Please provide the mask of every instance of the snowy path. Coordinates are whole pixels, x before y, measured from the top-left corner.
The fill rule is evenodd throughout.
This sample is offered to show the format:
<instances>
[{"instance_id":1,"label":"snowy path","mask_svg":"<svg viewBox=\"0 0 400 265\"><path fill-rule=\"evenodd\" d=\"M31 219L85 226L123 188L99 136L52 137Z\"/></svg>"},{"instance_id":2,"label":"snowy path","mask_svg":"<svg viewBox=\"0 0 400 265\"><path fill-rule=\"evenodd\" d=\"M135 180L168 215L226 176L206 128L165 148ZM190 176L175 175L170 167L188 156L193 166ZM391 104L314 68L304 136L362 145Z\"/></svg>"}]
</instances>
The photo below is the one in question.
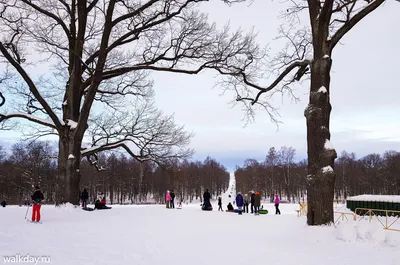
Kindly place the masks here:
<instances>
[{"instance_id":1,"label":"snowy path","mask_svg":"<svg viewBox=\"0 0 400 265\"><path fill-rule=\"evenodd\" d=\"M227 203L229 202L233 202L235 198L236 194L236 185L234 173L232 172L230 175L229 185L227 191L223 194L221 196L224 207L225 210ZM230 198L229 199L229 194L232 197Z\"/></svg>"},{"instance_id":2,"label":"snowy path","mask_svg":"<svg viewBox=\"0 0 400 265\"><path fill-rule=\"evenodd\" d=\"M362 236L350 237L348 243L336 238L344 232L351 235L350 226L339 230L332 227L327 228L306 226L304 217L298 219L294 210L296 205L281 205L282 216L264 215L257 216L246 214L240 216L236 214L216 211L208 212L201 211L197 204L186 206L181 210L167 209L163 206L115 206L110 210L88 212L71 208L56 209L52 206L44 206L42 210L43 224L31 224L24 220L26 207L8 207L0 209L1 218L0 243L0 256L20 254L41 255L51 256L51 264L60 265L85 264L96 265L216 265L227 264L231 265L248 264L312 265L351 265L358 264L381 265L398 265L400 233L378 230L364 231Z\"/></svg>"}]
</instances>

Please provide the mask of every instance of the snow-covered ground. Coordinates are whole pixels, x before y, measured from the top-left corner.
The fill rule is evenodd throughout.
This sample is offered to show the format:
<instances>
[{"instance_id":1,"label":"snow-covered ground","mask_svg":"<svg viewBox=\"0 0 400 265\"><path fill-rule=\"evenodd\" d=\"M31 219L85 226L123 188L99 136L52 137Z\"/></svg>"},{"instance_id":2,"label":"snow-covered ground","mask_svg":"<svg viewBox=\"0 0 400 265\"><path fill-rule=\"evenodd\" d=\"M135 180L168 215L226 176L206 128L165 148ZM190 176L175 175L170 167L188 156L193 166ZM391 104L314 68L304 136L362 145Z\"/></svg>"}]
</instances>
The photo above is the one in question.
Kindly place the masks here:
<instances>
[{"instance_id":1,"label":"snow-covered ground","mask_svg":"<svg viewBox=\"0 0 400 265\"><path fill-rule=\"evenodd\" d=\"M208 212L200 210L199 204L183 205L183 209L168 209L160 205L132 206L115 206L110 210L88 212L71 206L57 208L53 206L42 206L42 224L33 224L24 220L26 207L10 206L0 209L1 226L0 235L0 264L6 264L3 260L4 256L26 255L37 256L49 256L51 260L50 264L63 265L79 264L108 265L218 265L261 264L298 265L352 265L357 264L380 265L399 265L398 254L400 250L400 232L382 230L380 223L364 221L343 223L336 227L307 227L305 217L296 217L297 204L281 204L281 216L272 214L255 216L250 214L239 215L232 213L214 211ZM273 212L273 205L264 203L264 207ZM215 201L212 206L217 209Z\"/></svg>"}]
</instances>

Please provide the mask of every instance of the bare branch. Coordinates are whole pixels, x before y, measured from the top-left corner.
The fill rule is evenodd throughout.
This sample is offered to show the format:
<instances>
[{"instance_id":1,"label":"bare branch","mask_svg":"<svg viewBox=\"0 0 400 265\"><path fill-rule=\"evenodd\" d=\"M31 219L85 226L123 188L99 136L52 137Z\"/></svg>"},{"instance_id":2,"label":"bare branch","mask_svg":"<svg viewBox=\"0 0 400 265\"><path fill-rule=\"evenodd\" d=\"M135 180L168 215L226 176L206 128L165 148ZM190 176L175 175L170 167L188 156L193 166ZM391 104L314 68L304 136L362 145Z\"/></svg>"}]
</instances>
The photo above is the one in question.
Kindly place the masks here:
<instances>
[{"instance_id":1,"label":"bare branch","mask_svg":"<svg viewBox=\"0 0 400 265\"><path fill-rule=\"evenodd\" d=\"M5 98L2 93L1 91L0 94L0 107L4 105L5 103Z\"/></svg>"},{"instance_id":2,"label":"bare branch","mask_svg":"<svg viewBox=\"0 0 400 265\"><path fill-rule=\"evenodd\" d=\"M31 0L20 0L23 2L28 5L32 7L39 12L51 18L55 21L56 21L58 25L60 25L68 38L70 38L72 37L67 26L65 25L64 21L51 12L39 7L39 6L34 4Z\"/></svg>"},{"instance_id":3,"label":"bare branch","mask_svg":"<svg viewBox=\"0 0 400 265\"><path fill-rule=\"evenodd\" d=\"M62 125L60 121L56 115L45 100L46 99L43 99L32 80L20 64L14 59L12 57L8 52L2 42L0 42L0 51L6 58L15 68L27 84L30 90L38 101L39 101L42 106L53 122L55 127L59 129Z\"/></svg>"},{"instance_id":4,"label":"bare branch","mask_svg":"<svg viewBox=\"0 0 400 265\"><path fill-rule=\"evenodd\" d=\"M346 23L333 35L331 42L331 49L333 49L342 38L348 32L360 21L365 17L376 9L382 4L384 3L384 0L374 0L371 2L359 12L356 14Z\"/></svg>"},{"instance_id":5,"label":"bare branch","mask_svg":"<svg viewBox=\"0 0 400 265\"><path fill-rule=\"evenodd\" d=\"M54 129L58 128L50 121L41 119L32 115L30 115L23 113L12 113L8 114L0 114L0 122L10 119L15 118L20 118L25 119L38 124L49 127Z\"/></svg>"}]
</instances>

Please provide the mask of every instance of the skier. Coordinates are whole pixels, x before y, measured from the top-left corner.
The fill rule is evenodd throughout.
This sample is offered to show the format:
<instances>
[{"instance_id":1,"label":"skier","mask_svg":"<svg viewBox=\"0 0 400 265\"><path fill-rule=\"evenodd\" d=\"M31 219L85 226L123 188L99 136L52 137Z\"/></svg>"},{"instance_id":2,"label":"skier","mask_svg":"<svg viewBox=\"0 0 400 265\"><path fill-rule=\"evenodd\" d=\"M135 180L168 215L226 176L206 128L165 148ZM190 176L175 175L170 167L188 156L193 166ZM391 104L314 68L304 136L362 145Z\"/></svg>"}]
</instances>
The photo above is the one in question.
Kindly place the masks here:
<instances>
[{"instance_id":1,"label":"skier","mask_svg":"<svg viewBox=\"0 0 400 265\"><path fill-rule=\"evenodd\" d=\"M241 215L242 215L242 210L244 202L242 194L239 191L236 197L236 204L238 208L238 214Z\"/></svg>"},{"instance_id":2,"label":"skier","mask_svg":"<svg viewBox=\"0 0 400 265\"><path fill-rule=\"evenodd\" d=\"M254 206L255 210L255 214L258 215L260 210L261 202L261 196L259 192L257 191L255 194L255 201Z\"/></svg>"},{"instance_id":3,"label":"skier","mask_svg":"<svg viewBox=\"0 0 400 265\"><path fill-rule=\"evenodd\" d=\"M251 191L250 199L251 213L255 212L254 211L255 198L255 194L254 191Z\"/></svg>"},{"instance_id":4,"label":"skier","mask_svg":"<svg viewBox=\"0 0 400 265\"><path fill-rule=\"evenodd\" d=\"M40 212L41 206L41 202L44 198L44 196L42 192L40 191L40 187L36 186L33 195L31 196L32 202L33 200L32 213L32 222L39 222L41 218Z\"/></svg>"},{"instance_id":5,"label":"skier","mask_svg":"<svg viewBox=\"0 0 400 265\"><path fill-rule=\"evenodd\" d=\"M82 208L86 208L87 206L87 201L89 197L88 193L86 189L84 189L81 194L82 206Z\"/></svg>"},{"instance_id":6,"label":"skier","mask_svg":"<svg viewBox=\"0 0 400 265\"><path fill-rule=\"evenodd\" d=\"M280 201L279 196L277 193L275 196L275 202L276 214L279 214L280 216L281 213L279 209L279 205Z\"/></svg>"},{"instance_id":7,"label":"skier","mask_svg":"<svg viewBox=\"0 0 400 265\"><path fill-rule=\"evenodd\" d=\"M222 198L220 197L218 197L218 207L219 205L218 211L221 211L219 210L223 211L222 206Z\"/></svg>"},{"instance_id":8,"label":"skier","mask_svg":"<svg viewBox=\"0 0 400 265\"><path fill-rule=\"evenodd\" d=\"M172 190L170 194L171 199L170 202L170 206L171 208L175 208L174 204L175 194L173 190Z\"/></svg>"}]
</instances>

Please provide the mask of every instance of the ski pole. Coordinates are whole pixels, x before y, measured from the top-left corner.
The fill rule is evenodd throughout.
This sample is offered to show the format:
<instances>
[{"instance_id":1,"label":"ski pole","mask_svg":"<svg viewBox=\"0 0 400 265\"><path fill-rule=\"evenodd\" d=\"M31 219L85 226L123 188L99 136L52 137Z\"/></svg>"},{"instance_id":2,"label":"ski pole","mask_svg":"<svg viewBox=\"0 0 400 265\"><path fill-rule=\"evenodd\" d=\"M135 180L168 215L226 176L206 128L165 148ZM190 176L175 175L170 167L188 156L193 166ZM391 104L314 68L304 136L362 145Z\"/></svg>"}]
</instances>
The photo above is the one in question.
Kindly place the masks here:
<instances>
[{"instance_id":1,"label":"ski pole","mask_svg":"<svg viewBox=\"0 0 400 265\"><path fill-rule=\"evenodd\" d=\"M26 212L25 218L26 220L27 216L29 209L30 205L29 204Z\"/></svg>"}]
</instances>

